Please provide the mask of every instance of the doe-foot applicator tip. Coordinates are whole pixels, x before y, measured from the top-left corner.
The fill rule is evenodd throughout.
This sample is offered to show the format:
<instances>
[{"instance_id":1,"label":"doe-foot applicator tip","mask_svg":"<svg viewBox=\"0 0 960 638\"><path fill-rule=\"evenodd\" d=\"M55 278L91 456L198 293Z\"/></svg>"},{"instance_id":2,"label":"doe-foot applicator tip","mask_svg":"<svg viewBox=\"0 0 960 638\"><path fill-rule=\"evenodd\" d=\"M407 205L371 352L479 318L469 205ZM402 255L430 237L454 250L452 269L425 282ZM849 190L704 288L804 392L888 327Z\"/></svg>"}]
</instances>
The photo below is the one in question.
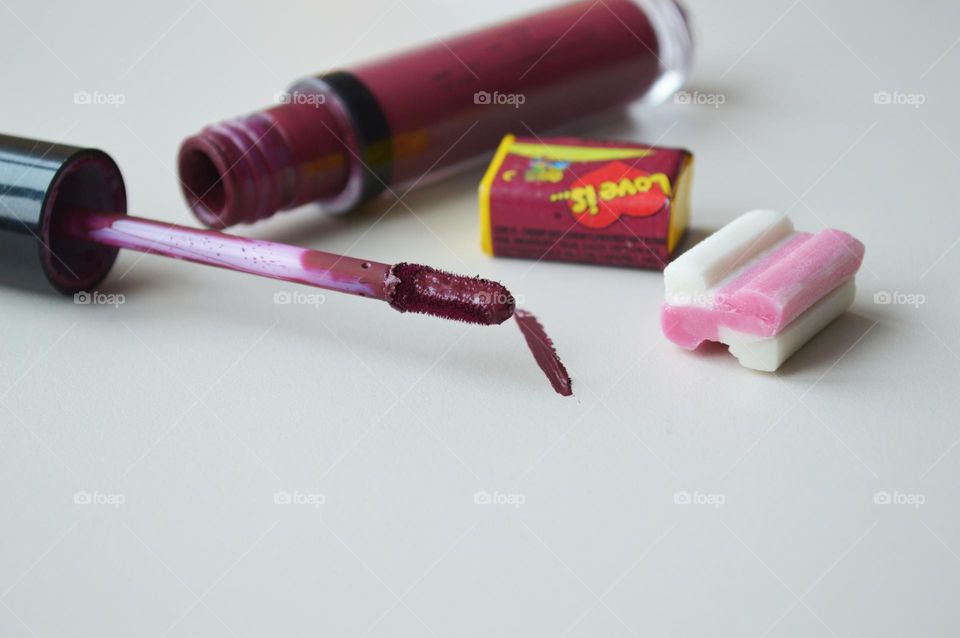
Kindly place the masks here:
<instances>
[{"instance_id":1,"label":"doe-foot applicator tip","mask_svg":"<svg viewBox=\"0 0 960 638\"><path fill-rule=\"evenodd\" d=\"M421 313L475 324L488 325L500 324L512 317L515 309L515 300L507 288L496 282L478 277L456 275L419 264L399 263L391 267L387 282L388 292L387 300L393 308L401 312Z\"/></svg>"}]
</instances>

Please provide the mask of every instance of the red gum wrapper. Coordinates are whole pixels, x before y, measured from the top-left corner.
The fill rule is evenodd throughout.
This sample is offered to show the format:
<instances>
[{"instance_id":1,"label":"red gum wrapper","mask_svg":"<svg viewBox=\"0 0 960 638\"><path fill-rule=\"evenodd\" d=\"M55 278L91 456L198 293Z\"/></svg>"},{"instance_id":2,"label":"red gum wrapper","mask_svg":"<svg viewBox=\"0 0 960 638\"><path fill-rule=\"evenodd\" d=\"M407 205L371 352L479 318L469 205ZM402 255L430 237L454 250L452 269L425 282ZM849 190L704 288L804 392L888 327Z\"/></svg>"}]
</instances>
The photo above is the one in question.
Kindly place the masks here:
<instances>
[{"instance_id":1,"label":"red gum wrapper","mask_svg":"<svg viewBox=\"0 0 960 638\"><path fill-rule=\"evenodd\" d=\"M540 259L662 270L672 258L689 222L693 155L685 150L614 141L596 141L573 138L520 138L510 135L504 138L479 187L482 243L485 253L496 256Z\"/></svg>"}]
</instances>

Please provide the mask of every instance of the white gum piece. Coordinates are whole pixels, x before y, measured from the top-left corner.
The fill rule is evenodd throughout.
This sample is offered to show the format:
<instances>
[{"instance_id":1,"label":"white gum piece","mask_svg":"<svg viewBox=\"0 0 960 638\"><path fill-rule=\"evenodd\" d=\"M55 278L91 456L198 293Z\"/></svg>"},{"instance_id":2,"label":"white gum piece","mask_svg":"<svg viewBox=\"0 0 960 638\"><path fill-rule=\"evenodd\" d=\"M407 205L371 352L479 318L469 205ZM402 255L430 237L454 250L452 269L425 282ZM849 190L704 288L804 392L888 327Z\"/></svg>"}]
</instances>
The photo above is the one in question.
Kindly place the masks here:
<instances>
[{"instance_id":1,"label":"white gum piece","mask_svg":"<svg viewBox=\"0 0 960 638\"><path fill-rule=\"evenodd\" d=\"M758 339L755 335L741 333L722 326L718 330L719 341L729 346L729 352L737 358L743 367L768 372L776 371L787 359L825 327L849 308L855 297L855 279L851 278L824 297L797 317L774 337Z\"/></svg>"},{"instance_id":2,"label":"white gum piece","mask_svg":"<svg viewBox=\"0 0 960 638\"><path fill-rule=\"evenodd\" d=\"M708 302L696 301L708 299L709 291L745 267L754 259L791 235L794 229L791 220L784 214L769 210L757 210L745 213L702 241L668 265L664 271L666 298L669 303L678 305L696 303L703 305Z\"/></svg>"}]
</instances>

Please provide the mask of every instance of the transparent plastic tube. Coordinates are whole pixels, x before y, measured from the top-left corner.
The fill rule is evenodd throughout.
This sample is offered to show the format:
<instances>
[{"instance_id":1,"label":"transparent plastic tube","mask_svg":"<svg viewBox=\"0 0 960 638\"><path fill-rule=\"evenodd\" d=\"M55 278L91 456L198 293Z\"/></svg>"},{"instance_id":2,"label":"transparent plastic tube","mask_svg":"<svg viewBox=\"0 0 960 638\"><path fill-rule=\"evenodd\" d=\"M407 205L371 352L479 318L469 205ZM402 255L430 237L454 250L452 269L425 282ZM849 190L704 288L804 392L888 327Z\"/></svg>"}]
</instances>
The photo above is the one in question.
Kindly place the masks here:
<instances>
[{"instance_id":1,"label":"transparent plastic tube","mask_svg":"<svg viewBox=\"0 0 960 638\"><path fill-rule=\"evenodd\" d=\"M182 144L179 161L181 184L190 206L202 222L215 228L254 222L284 210L315 201L329 212L347 212L388 190L395 191L441 176L493 150L506 132L540 133L637 100L660 102L682 85L690 66L692 42L686 14L675 0L587 0L566 4L482 30L436 42L375 61L297 81L283 96L279 104L260 112L208 127Z\"/></svg>"}]
</instances>

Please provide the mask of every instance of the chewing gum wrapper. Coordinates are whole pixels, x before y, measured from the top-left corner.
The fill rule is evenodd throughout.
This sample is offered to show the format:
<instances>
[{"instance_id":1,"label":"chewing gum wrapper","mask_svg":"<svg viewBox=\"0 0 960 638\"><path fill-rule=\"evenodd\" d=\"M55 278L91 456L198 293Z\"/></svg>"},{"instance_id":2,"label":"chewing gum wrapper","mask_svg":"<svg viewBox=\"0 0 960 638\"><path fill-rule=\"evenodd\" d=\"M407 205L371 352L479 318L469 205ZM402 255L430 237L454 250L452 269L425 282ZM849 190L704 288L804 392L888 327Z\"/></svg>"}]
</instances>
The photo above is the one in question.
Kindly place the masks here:
<instances>
[{"instance_id":1,"label":"chewing gum wrapper","mask_svg":"<svg viewBox=\"0 0 960 638\"><path fill-rule=\"evenodd\" d=\"M693 155L686 150L615 141L594 141L575 138L528 138L505 136L480 185L481 242L485 252L495 256L585 263L662 270L672 258L689 222Z\"/></svg>"}]
</instances>

